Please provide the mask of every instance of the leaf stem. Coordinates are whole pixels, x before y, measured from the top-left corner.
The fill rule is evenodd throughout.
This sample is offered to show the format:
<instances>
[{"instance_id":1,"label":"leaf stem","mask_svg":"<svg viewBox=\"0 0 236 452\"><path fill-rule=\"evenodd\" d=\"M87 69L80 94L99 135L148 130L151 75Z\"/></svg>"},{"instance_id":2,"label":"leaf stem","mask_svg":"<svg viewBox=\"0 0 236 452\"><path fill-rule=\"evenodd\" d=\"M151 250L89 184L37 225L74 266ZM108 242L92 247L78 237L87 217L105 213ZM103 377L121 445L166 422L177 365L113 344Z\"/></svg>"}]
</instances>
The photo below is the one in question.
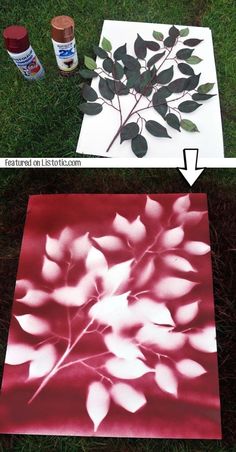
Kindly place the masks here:
<instances>
[{"instance_id":1,"label":"leaf stem","mask_svg":"<svg viewBox=\"0 0 236 452\"><path fill-rule=\"evenodd\" d=\"M65 351L61 357L53 368L47 375L43 380L38 388L31 398L28 402L28 404L31 404L34 400L41 392L53 377L59 370L61 365L81 339L94 321L93 317L88 323L81 333L80 333L72 344L68 344Z\"/></svg>"}]
</instances>

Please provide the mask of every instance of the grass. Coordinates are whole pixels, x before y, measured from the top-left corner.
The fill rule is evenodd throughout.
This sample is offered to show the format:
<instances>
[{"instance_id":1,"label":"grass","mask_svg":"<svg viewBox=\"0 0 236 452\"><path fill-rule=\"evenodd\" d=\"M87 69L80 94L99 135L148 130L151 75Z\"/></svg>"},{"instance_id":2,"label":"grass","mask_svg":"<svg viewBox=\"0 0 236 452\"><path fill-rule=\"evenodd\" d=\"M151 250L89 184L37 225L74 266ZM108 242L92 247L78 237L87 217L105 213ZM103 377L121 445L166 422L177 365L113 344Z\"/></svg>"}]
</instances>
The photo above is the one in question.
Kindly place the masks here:
<instances>
[{"instance_id":1,"label":"grass","mask_svg":"<svg viewBox=\"0 0 236 452\"><path fill-rule=\"evenodd\" d=\"M98 42L104 17L108 19L157 22L163 23L208 26L212 28L213 34L221 101L226 155L230 157L236 156L235 99L234 76L236 68L235 46L236 42L235 16L236 12L234 0L180 0L170 1L164 0L139 2L132 0L102 0L98 2L91 0L74 1L70 0L18 0L14 2L2 0L0 16L0 31L10 24L23 24L29 29L32 45L45 67L47 74L45 79L33 84L26 83L11 61L2 45L0 49L1 73L0 98L0 122L1 126L0 155L4 157L29 156L74 156L81 123L82 116L78 109L80 101L79 84L81 80L77 76L65 80L58 74L50 38L50 19L57 14L68 14L74 16L76 23L76 36L80 61L81 65L84 54L91 55L92 44Z\"/></svg>"},{"instance_id":2,"label":"grass","mask_svg":"<svg viewBox=\"0 0 236 452\"><path fill-rule=\"evenodd\" d=\"M231 170L210 170L204 173L191 191L180 174L171 170L150 170L84 169L78 174L78 170L48 170L2 170L5 174L0 187L2 195L0 202L1 233L0 252L0 291L2 295L0 306L0 362L3 366L16 273L27 203L29 195L41 193L155 193L186 192L207 192L208 196L213 264L214 287L220 379L220 388L222 408L223 441L165 440L154 440L110 438L100 438L4 435L0 436L0 451L26 452L43 451L74 452L167 452L205 452L229 452L235 450L236 434L234 426L236 406L235 376L233 370L235 366L234 341L236 318L234 301L235 297L235 285L234 278L236 239L235 235L236 213L236 174Z\"/></svg>"}]
</instances>

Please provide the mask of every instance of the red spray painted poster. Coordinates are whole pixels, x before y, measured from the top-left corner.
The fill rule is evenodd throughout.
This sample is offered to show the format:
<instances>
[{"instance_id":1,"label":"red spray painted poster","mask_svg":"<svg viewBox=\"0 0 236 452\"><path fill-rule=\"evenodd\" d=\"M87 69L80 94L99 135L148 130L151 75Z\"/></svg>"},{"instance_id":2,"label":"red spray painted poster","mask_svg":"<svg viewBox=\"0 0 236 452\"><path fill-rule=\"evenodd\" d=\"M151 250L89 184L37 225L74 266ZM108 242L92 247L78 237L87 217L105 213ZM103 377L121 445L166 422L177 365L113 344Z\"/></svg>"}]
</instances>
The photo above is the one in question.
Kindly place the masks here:
<instances>
[{"instance_id":1,"label":"red spray painted poster","mask_svg":"<svg viewBox=\"0 0 236 452\"><path fill-rule=\"evenodd\" d=\"M47 195L30 197L19 264L0 400L0 431L4 433L175 438L220 438L221 434L212 278L207 209L207 200L205 194L99 195Z\"/></svg>"}]
</instances>

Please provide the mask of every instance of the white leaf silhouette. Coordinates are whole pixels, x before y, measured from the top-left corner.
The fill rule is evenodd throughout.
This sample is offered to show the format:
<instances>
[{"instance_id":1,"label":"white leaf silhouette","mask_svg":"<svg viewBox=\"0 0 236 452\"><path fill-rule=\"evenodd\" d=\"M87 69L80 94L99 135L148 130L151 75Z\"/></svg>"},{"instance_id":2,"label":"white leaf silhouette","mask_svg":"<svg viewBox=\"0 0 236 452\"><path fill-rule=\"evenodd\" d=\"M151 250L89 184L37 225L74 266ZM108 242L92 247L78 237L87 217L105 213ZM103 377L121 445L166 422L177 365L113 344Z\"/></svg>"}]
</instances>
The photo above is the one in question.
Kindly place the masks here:
<instances>
[{"instance_id":1,"label":"white leaf silhouette","mask_svg":"<svg viewBox=\"0 0 236 452\"><path fill-rule=\"evenodd\" d=\"M90 249L85 263L87 271L88 271L95 275L96 276L101 276L105 273L107 272L108 268L107 262L105 257L103 253L94 247L92 246Z\"/></svg>"},{"instance_id":2,"label":"white leaf silhouette","mask_svg":"<svg viewBox=\"0 0 236 452\"><path fill-rule=\"evenodd\" d=\"M50 297L49 293L45 292L41 290L30 289L26 294L24 297L17 299L17 301L33 307L38 307L43 305L48 301Z\"/></svg>"},{"instance_id":3,"label":"white leaf silhouette","mask_svg":"<svg viewBox=\"0 0 236 452\"><path fill-rule=\"evenodd\" d=\"M29 371L29 380L37 378L40 378L48 374L53 368L56 363L57 359L57 355L55 347L51 344L47 344L40 347L40 348L35 351L34 359L33 360L30 364Z\"/></svg>"},{"instance_id":4,"label":"white leaf silhouette","mask_svg":"<svg viewBox=\"0 0 236 452\"><path fill-rule=\"evenodd\" d=\"M184 245L184 249L189 253L196 255L203 255L207 254L210 250L210 246L207 244L203 242L199 241L186 241Z\"/></svg>"},{"instance_id":5,"label":"white leaf silhouette","mask_svg":"<svg viewBox=\"0 0 236 452\"><path fill-rule=\"evenodd\" d=\"M89 238L89 233L85 233L85 234L73 240L70 247L71 255L74 260L84 259L87 255L91 246L91 244Z\"/></svg>"},{"instance_id":6,"label":"white leaf silhouette","mask_svg":"<svg viewBox=\"0 0 236 452\"><path fill-rule=\"evenodd\" d=\"M144 286L149 280L152 276L155 270L155 268L154 259L150 259L138 276L136 284L137 289L138 288Z\"/></svg>"},{"instance_id":7,"label":"white leaf silhouette","mask_svg":"<svg viewBox=\"0 0 236 452\"><path fill-rule=\"evenodd\" d=\"M61 275L61 269L58 264L50 260L46 257L44 257L43 265L42 270L42 275L45 280L49 282L55 282Z\"/></svg>"},{"instance_id":8,"label":"white leaf silhouette","mask_svg":"<svg viewBox=\"0 0 236 452\"><path fill-rule=\"evenodd\" d=\"M15 316L21 327L24 331L28 333L36 336L38 335L42 335L46 334L50 332L50 323L43 319L30 314L24 314L26 315Z\"/></svg>"},{"instance_id":9,"label":"white leaf silhouette","mask_svg":"<svg viewBox=\"0 0 236 452\"><path fill-rule=\"evenodd\" d=\"M189 195L185 195L178 198L177 199L174 203L173 206L173 211L178 214L180 214L187 211L189 208L191 204L190 201L190 197Z\"/></svg>"},{"instance_id":10,"label":"white leaf silhouette","mask_svg":"<svg viewBox=\"0 0 236 452\"><path fill-rule=\"evenodd\" d=\"M131 386L125 383L116 383L112 386L111 391L111 395L115 403L119 405L126 410L132 413L134 413L140 409L141 407L145 405L147 401L146 400L145 396L142 392L138 391Z\"/></svg>"},{"instance_id":11,"label":"white leaf silhouette","mask_svg":"<svg viewBox=\"0 0 236 452\"><path fill-rule=\"evenodd\" d=\"M179 325L180 324L185 324L191 322L196 316L198 312L199 308L199 303L200 302L196 301L195 302L182 306L177 309L176 315L175 317Z\"/></svg>"},{"instance_id":12,"label":"white leaf silhouette","mask_svg":"<svg viewBox=\"0 0 236 452\"><path fill-rule=\"evenodd\" d=\"M108 236L97 237L93 237L93 240L97 242L101 248L107 251L118 251L124 248L124 244L122 240L119 238L115 236L111 235L106 235Z\"/></svg>"},{"instance_id":13,"label":"white leaf silhouette","mask_svg":"<svg viewBox=\"0 0 236 452\"><path fill-rule=\"evenodd\" d=\"M146 344L155 345L158 349L167 350L165 351L172 350L176 350L181 348L185 344L186 338L184 334L179 332L172 332L169 327L160 326L151 324L152 323L148 323L142 327L137 333L136 338L138 342Z\"/></svg>"},{"instance_id":14,"label":"white leaf silhouette","mask_svg":"<svg viewBox=\"0 0 236 452\"><path fill-rule=\"evenodd\" d=\"M145 358L143 354L135 344L131 342L131 340L124 338L123 338L117 334L111 333L110 334L106 334L104 337L104 341L109 351L111 352L119 358L124 358L128 360L131 360L137 358Z\"/></svg>"},{"instance_id":15,"label":"white leaf silhouette","mask_svg":"<svg viewBox=\"0 0 236 452\"><path fill-rule=\"evenodd\" d=\"M108 359L105 366L107 370L112 376L123 379L134 379L139 378L145 374L152 371L152 369L147 366L139 359L128 360L120 358L111 358L109 359Z\"/></svg>"},{"instance_id":16,"label":"white leaf silhouette","mask_svg":"<svg viewBox=\"0 0 236 452\"><path fill-rule=\"evenodd\" d=\"M69 246L74 238L75 233L74 232L70 227L65 227L60 234L59 239L60 242L62 246L67 247Z\"/></svg>"},{"instance_id":17,"label":"white leaf silhouette","mask_svg":"<svg viewBox=\"0 0 236 452\"><path fill-rule=\"evenodd\" d=\"M117 213L113 221L113 229L117 232L123 234L127 234L130 228L130 223L126 218L122 216Z\"/></svg>"},{"instance_id":18,"label":"white leaf silhouette","mask_svg":"<svg viewBox=\"0 0 236 452\"><path fill-rule=\"evenodd\" d=\"M156 219L156 220L160 218L163 212L163 208L159 202L157 201L152 200L148 195L147 198L147 199L144 212L147 217L154 219Z\"/></svg>"},{"instance_id":19,"label":"white leaf silhouette","mask_svg":"<svg viewBox=\"0 0 236 452\"><path fill-rule=\"evenodd\" d=\"M206 371L203 366L200 365L200 364L193 360L189 359L184 359L176 363L176 367L179 372L183 375L190 378L194 378L206 373Z\"/></svg>"},{"instance_id":20,"label":"white leaf silhouette","mask_svg":"<svg viewBox=\"0 0 236 452\"><path fill-rule=\"evenodd\" d=\"M115 293L123 283L128 281L130 275L131 267L132 262L133 264L133 259L130 259L130 260L117 264L109 268L109 269L106 273L103 279L103 284L104 290L107 295L109 294L111 295Z\"/></svg>"},{"instance_id":21,"label":"white leaf silhouette","mask_svg":"<svg viewBox=\"0 0 236 452\"><path fill-rule=\"evenodd\" d=\"M133 304L131 308L133 313L134 311L138 317L139 316L140 320L144 321L144 319L154 323L166 325L170 325L174 326L175 324L172 318L169 310L163 303L159 303L147 297L143 297L145 298L140 298L138 302Z\"/></svg>"},{"instance_id":22,"label":"white leaf silhouette","mask_svg":"<svg viewBox=\"0 0 236 452\"><path fill-rule=\"evenodd\" d=\"M88 293L92 286L91 285L92 281L88 274L83 279L78 286L74 287L67 286L57 289L55 289L52 295L55 301L62 305L67 306L81 306L87 301Z\"/></svg>"},{"instance_id":23,"label":"white leaf silhouette","mask_svg":"<svg viewBox=\"0 0 236 452\"><path fill-rule=\"evenodd\" d=\"M190 225L195 225L199 223L202 220L203 216L206 212L202 211L188 211L190 212L185 212L178 215L177 218L178 223Z\"/></svg>"},{"instance_id":24,"label":"white leaf silhouette","mask_svg":"<svg viewBox=\"0 0 236 452\"><path fill-rule=\"evenodd\" d=\"M130 224L127 236L129 241L133 244L137 243L143 240L146 236L146 229L140 219L140 216L139 216L131 223Z\"/></svg>"},{"instance_id":25,"label":"white leaf silhouette","mask_svg":"<svg viewBox=\"0 0 236 452\"><path fill-rule=\"evenodd\" d=\"M162 239L161 241L163 246L167 248L172 248L178 246L183 240L184 236L184 232L181 226L178 227L174 228L173 228L166 231L162 234Z\"/></svg>"},{"instance_id":26,"label":"white leaf silhouette","mask_svg":"<svg viewBox=\"0 0 236 452\"><path fill-rule=\"evenodd\" d=\"M15 286L15 290L20 291L25 291L25 292L32 288L33 286L33 285L30 280L24 279L19 279L18 281L17 279Z\"/></svg>"},{"instance_id":27,"label":"white leaf silhouette","mask_svg":"<svg viewBox=\"0 0 236 452\"><path fill-rule=\"evenodd\" d=\"M34 356L35 350L34 352L34 348L27 344L9 344L7 347L5 362L6 364L13 365L17 365L25 363L32 360Z\"/></svg>"},{"instance_id":28,"label":"white leaf silhouette","mask_svg":"<svg viewBox=\"0 0 236 452\"><path fill-rule=\"evenodd\" d=\"M46 239L45 249L48 256L51 260L59 262L63 260L65 255L65 250L64 248L58 239L53 238L48 235L47 234Z\"/></svg>"},{"instance_id":29,"label":"white leaf silhouette","mask_svg":"<svg viewBox=\"0 0 236 452\"><path fill-rule=\"evenodd\" d=\"M189 340L191 345L196 349L205 352L209 353L213 353L217 351L216 336L215 328L210 326L205 328L202 331L194 333L189 334Z\"/></svg>"},{"instance_id":30,"label":"white leaf silhouette","mask_svg":"<svg viewBox=\"0 0 236 452\"><path fill-rule=\"evenodd\" d=\"M173 299L184 296L184 295L188 294L197 283L195 282L180 278L174 277L163 277L155 286L155 290L157 297L163 298L166 299Z\"/></svg>"},{"instance_id":31,"label":"white leaf silhouette","mask_svg":"<svg viewBox=\"0 0 236 452\"><path fill-rule=\"evenodd\" d=\"M172 254L167 254L162 258L165 264L174 269L186 272L192 271L194 272L198 271L194 268L193 267L188 260L180 256Z\"/></svg>"},{"instance_id":32,"label":"white leaf silhouette","mask_svg":"<svg viewBox=\"0 0 236 452\"><path fill-rule=\"evenodd\" d=\"M110 396L108 391L104 385L100 382L92 382L89 386L86 404L87 411L90 417L94 424L94 432L96 432L100 424L106 416L109 410L110 402Z\"/></svg>"},{"instance_id":33,"label":"white leaf silhouette","mask_svg":"<svg viewBox=\"0 0 236 452\"><path fill-rule=\"evenodd\" d=\"M164 364L160 363L156 365L156 367L155 380L160 389L177 397L177 393L178 385L177 380L171 368Z\"/></svg>"},{"instance_id":34,"label":"white leaf silhouette","mask_svg":"<svg viewBox=\"0 0 236 452\"><path fill-rule=\"evenodd\" d=\"M127 314L128 310L128 296L130 293L130 291L123 294L115 296L105 297L100 300L93 305L89 311L89 316L94 319L103 324L111 325L112 326L116 325L123 324L123 320L126 319Z\"/></svg>"}]
</instances>

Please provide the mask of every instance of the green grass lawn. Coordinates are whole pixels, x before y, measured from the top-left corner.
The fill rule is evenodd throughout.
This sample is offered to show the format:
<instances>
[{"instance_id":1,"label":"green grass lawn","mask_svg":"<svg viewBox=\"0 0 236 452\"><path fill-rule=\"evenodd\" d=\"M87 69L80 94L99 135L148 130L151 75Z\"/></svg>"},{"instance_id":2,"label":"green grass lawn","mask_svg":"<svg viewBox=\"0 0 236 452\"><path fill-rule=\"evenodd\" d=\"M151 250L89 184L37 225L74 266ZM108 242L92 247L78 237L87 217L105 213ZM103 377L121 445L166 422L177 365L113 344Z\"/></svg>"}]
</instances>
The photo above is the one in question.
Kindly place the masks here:
<instances>
[{"instance_id":1,"label":"green grass lawn","mask_svg":"<svg viewBox=\"0 0 236 452\"><path fill-rule=\"evenodd\" d=\"M64 79L58 74L50 36L50 21L53 16L61 14L68 14L74 17L76 24L76 36L80 61L81 65L85 54L91 55L92 44L98 42L104 19L126 20L188 25L207 26L212 28L221 102L226 156L236 156L235 99L235 84L236 58L235 54L236 36L236 10L234 0L192 0L158 1L148 0L141 2L134 0L101 0L97 3L93 0L17 0L13 2L9 0L2 0L0 12L0 31L10 24L22 24L29 28L32 45L46 68L46 78L36 83L29 83L25 81L0 44L1 81L0 86L0 156L74 156L81 123L82 115L77 108L80 102L80 76Z\"/></svg>"},{"instance_id":2,"label":"green grass lawn","mask_svg":"<svg viewBox=\"0 0 236 452\"><path fill-rule=\"evenodd\" d=\"M4 170L5 176L0 185L1 194L0 203L0 291L1 295L0 312L0 376L4 360L14 287L27 204L29 195L42 193L141 193L206 192L208 196L213 268L215 305L217 331L221 402L222 408L223 440L219 441L137 439L36 436L0 435L0 452L12 451L23 452L45 451L72 452L187 452L229 452L235 450L236 439L235 424L236 401L235 378L234 340L236 323L235 304L235 258L236 240L235 236L236 214L236 173L232 170L209 170L205 172L191 190L178 171L155 169L146 170L90 169L76 170Z\"/></svg>"}]
</instances>

